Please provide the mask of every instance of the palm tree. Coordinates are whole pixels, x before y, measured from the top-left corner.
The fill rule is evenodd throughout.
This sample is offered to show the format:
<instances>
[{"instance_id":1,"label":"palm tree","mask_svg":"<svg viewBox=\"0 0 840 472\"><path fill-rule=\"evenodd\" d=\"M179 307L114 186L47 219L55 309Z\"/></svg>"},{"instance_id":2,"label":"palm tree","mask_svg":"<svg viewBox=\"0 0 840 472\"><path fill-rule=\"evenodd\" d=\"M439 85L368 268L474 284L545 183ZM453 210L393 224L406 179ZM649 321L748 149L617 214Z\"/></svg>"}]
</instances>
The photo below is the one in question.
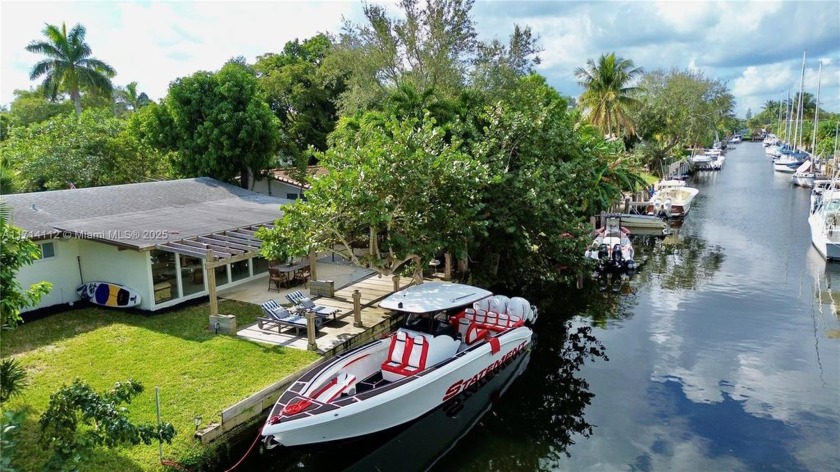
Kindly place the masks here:
<instances>
[{"instance_id":1,"label":"palm tree","mask_svg":"<svg viewBox=\"0 0 840 472\"><path fill-rule=\"evenodd\" d=\"M63 22L60 30L56 25L47 24L43 32L48 41L33 41L26 47L27 51L43 55L47 58L38 62L29 73L32 81L44 75L43 87L46 95L55 100L61 90L69 92L78 116L82 112L80 89L85 88L93 92L111 94L112 86L110 79L117 73L111 66L91 56L91 49L85 41L86 29L80 24L75 25L68 34L66 26Z\"/></svg>"},{"instance_id":2,"label":"palm tree","mask_svg":"<svg viewBox=\"0 0 840 472\"><path fill-rule=\"evenodd\" d=\"M607 135L610 136L621 130L626 134L631 135L635 133L635 127L629 116L629 110L639 102L630 95L637 89L633 84L636 78L642 74L643 70L635 66L632 60L616 57L615 53L610 53L606 55L601 55L597 62L589 59L585 68L577 68L575 74L580 80L579 84L585 88L580 98L579 102L585 113L585 118Z\"/></svg>"}]
</instances>

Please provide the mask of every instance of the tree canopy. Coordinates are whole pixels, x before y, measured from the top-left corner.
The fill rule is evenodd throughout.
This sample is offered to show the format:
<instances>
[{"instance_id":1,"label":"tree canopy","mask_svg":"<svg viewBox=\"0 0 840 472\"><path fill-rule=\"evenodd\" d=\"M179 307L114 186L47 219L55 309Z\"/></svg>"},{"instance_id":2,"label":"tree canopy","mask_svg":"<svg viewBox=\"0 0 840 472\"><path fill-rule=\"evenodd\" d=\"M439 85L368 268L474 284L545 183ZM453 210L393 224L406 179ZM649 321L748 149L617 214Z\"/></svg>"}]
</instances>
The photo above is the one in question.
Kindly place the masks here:
<instances>
[{"instance_id":1,"label":"tree canopy","mask_svg":"<svg viewBox=\"0 0 840 472\"><path fill-rule=\"evenodd\" d=\"M13 129L9 137L0 148L0 158L12 165L17 172L15 185L21 191L31 191L65 189L71 186L86 187L127 183L167 177L168 169L164 155L141 142L125 120L114 117L109 109L85 110L79 118L71 114L55 116L41 123Z\"/></svg>"},{"instance_id":2,"label":"tree canopy","mask_svg":"<svg viewBox=\"0 0 840 472\"><path fill-rule=\"evenodd\" d=\"M178 79L170 85L168 94L161 105L145 107L149 110L139 130L144 140L163 150L174 152L172 163L177 176L185 177L208 176L232 182L237 175L243 187L248 188L257 173L273 165L280 141L279 122L259 93L257 79L253 71L239 61L229 61L217 73L197 72L191 76Z\"/></svg>"},{"instance_id":3,"label":"tree canopy","mask_svg":"<svg viewBox=\"0 0 840 472\"><path fill-rule=\"evenodd\" d=\"M280 159L284 162L294 163L301 167L309 163L309 156L306 152L311 145L317 151L326 151L328 134L334 130L338 117L335 102L344 87L341 77L328 78L320 67L332 48L331 40L323 33L302 42L298 40L287 42L281 54L270 53L260 56L254 66L258 79L259 87L271 109L280 121L280 128L283 138L280 143Z\"/></svg>"},{"instance_id":4,"label":"tree canopy","mask_svg":"<svg viewBox=\"0 0 840 472\"><path fill-rule=\"evenodd\" d=\"M673 153L678 146L690 147L711 145L717 132L724 135L731 128L733 119L734 98L724 82L706 77L704 73L691 70L672 70L668 72L658 70L644 74L634 95L641 105L633 114L637 133L646 144L650 171L658 175L662 175L662 166L650 165L664 160Z\"/></svg>"},{"instance_id":5,"label":"tree canopy","mask_svg":"<svg viewBox=\"0 0 840 472\"><path fill-rule=\"evenodd\" d=\"M342 119L327 151L318 155L320 164L328 170L327 174L313 181L306 200L284 208L285 213L275 230L262 230L257 234L264 240L263 253L268 258L275 258L278 252L290 246L294 254L313 249L336 248L339 253L361 265L368 266L384 274L391 274L407 262L413 262L414 276L419 278L419 271L438 251L450 249L452 243L470 235L481 225L476 216L481 208L478 195L487 178L487 168L463 152L458 142L446 143L444 134L431 119L422 121L415 118L400 120L374 112L369 112L357 119ZM364 255L356 255L352 249L362 246Z\"/></svg>"}]
</instances>

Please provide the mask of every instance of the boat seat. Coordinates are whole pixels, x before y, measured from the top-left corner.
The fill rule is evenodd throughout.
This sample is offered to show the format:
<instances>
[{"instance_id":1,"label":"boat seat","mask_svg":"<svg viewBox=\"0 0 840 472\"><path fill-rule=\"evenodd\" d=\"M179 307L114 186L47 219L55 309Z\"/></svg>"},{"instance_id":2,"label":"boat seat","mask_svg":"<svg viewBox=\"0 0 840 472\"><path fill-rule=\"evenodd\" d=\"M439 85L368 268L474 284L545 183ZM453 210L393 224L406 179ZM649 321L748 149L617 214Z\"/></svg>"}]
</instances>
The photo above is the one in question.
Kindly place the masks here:
<instances>
[{"instance_id":1,"label":"boat seat","mask_svg":"<svg viewBox=\"0 0 840 472\"><path fill-rule=\"evenodd\" d=\"M458 320L459 324L459 332L461 335L461 339L465 344L470 345L485 338L490 331L479 327L478 324L464 317Z\"/></svg>"},{"instance_id":2,"label":"boat seat","mask_svg":"<svg viewBox=\"0 0 840 472\"><path fill-rule=\"evenodd\" d=\"M338 375L325 385L311 395L311 398L323 403L329 403L336 399L343 393L351 394L355 393L355 387L353 386L356 380L356 377L345 372L340 372Z\"/></svg>"},{"instance_id":3,"label":"boat seat","mask_svg":"<svg viewBox=\"0 0 840 472\"><path fill-rule=\"evenodd\" d=\"M478 309L466 309L464 318L476 323L479 328L497 332L501 332L514 327L522 326L525 320L519 316L511 315L507 313L500 313Z\"/></svg>"},{"instance_id":4,"label":"boat seat","mask_svg":"<svg viewBox=\"0 0 840 472\"><path fill-rule=\"evenodd\" d=\"M381 368L384 379L392 382L408 376L413 375L425 369L429 350L429 343L423 335L418 334L413 336L404 331L397 331L392 337L387 360L381 364Z\"/></svg>"}]
</instances>

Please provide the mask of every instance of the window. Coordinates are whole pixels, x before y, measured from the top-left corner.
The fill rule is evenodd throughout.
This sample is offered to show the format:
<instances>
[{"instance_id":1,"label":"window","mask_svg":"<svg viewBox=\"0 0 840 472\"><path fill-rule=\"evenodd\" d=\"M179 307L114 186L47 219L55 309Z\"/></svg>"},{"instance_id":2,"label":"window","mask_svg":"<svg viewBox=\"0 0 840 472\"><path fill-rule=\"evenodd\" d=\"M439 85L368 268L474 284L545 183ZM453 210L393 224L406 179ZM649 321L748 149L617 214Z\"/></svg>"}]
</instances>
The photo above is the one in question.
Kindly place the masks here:
<instances>
[{"instance_id":1,"label":"window","mask_svg":"<svg viewBox=\"0 0 840 472\"><path fill-rule=\"evenodd\" d=\"M41 254L39 259L46 259L56 257L55 244L54 242L47 242L39 244Z\"/></svg>"},{"instance_id":2,"label":"window","mask_svg":"<svg viewBox=\"0 0 840 472\"><path fill-rule=\"evenodd\" d=\"M287 199L292 200L297 200L298 198L298 194L296 193L287 193L286 196Z\"/></svg>"},{"instance_id":3,"label":"window","mask_svg":"<svg viewBox=\"0 0 840 472\"><path fill-rule=\"evenodd\" d=\"M161 303L177 297L177 279L175 259L175 254L170 252L155 249L151 251L151 261L155 303Z\"/></svg>"}]
</instances>

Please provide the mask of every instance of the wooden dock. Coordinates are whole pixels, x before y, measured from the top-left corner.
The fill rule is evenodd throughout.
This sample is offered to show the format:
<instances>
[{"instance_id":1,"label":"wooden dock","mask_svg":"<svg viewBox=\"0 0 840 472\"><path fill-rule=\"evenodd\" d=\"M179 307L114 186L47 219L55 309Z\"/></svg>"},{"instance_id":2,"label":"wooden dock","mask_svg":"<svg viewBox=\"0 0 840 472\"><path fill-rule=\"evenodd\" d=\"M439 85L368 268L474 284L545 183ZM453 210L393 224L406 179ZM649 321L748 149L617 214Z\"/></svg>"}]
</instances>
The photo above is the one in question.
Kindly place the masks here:
<instances>
[{"instance_id":1,"label":"wooden dock","mask_svg":"<svg viewBox=\"0 0 840 472\"><path fill-rule=\"evenodd\" d=\"M314 341L317 346L315 350L329 357L352 347L356 340L370 330L374 330L380 324L390 325L386 311L376 306L377 303L395 291L394 280L390 277L381 277L377 275L370 275L335 291L333 297L320 297L309 294L316 304L340 310L336 319L325 323L318 331ZM261 328L255 323L237 331L238 337L258 342L300 349L309 349L308 334L304 330L298 335L293 328L279 329L274 326ZM353 293L358 291L360 298L360 315L361 326L357 326L354 314ZM411 280L403 278L398 281L399 289L404 288ZM276 297L281 303L286 302L283 296ZM306 293L306 289L302 287L293 287L293 289L300 289Z\"/></svg>"}]
</instances>

